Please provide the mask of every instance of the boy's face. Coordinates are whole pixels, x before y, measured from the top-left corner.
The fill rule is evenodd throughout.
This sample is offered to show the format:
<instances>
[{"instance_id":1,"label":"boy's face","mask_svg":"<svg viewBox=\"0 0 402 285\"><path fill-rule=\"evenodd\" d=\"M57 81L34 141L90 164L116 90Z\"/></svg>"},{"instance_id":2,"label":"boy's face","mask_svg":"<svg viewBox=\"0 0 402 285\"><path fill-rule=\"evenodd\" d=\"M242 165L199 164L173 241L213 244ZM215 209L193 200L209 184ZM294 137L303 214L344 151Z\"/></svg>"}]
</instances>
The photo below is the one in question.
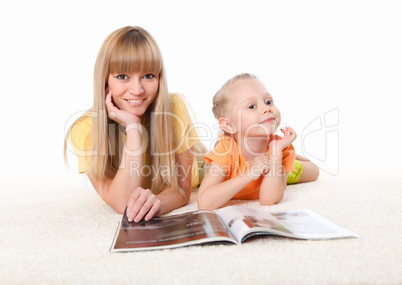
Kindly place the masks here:
<instances>
[{"instance_id":1,"label":"boy's face","mask_svg":"<svg viewBox=\"0 0 402 285\"><path fill-rule=\"evenodd\" d=\"M262 82L257 79L241 79L228 88L226 92L231 103L228 109L228 119L232 126L233 130L244 137L266 137L275 132L281 121L280 111L275 105L272 97L268 92Z\"/></svg>"}]
</instances>

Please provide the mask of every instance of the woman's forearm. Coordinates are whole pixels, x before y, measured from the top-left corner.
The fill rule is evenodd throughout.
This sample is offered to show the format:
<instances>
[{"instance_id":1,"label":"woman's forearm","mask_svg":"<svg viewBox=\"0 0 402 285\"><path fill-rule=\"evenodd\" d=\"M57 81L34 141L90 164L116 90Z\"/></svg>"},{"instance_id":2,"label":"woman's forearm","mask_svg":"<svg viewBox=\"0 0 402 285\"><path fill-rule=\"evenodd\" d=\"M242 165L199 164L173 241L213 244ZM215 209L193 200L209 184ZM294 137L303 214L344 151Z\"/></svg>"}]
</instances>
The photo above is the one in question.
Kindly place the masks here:
<instances>
[{"instance_id":1,"label":"woman's forearm","mask_svg":"<svg viewBox=\"0 0 402 285\"><path fill-rule=\"evenodd\" d=\"M184 195L178 191L174 190L170 187L163 190L158 194L156 195L158 199L162 202L162 206L160 210L157 214L158 216L169 212L173 210L183 206L187 204L189 200L191 193L185 193L185 195Z\"/></svg>"},{"instance_id":2,"label":"woman's forearm","mask_svg":"<svg viewBox=\"0 0 402 285\"><path fill-rule=\"evenodd\" d=\"M143 164L143 142L140 123L128 126L126 139L122 153L120 166L114 178L110 182L107 188L103 192L104 197L102 197L105 201L107 203L119 212L124 209L132 192L136 189L142 186Z\"/></svg>"},{"instance_id":3,"label":"woman's forearm","mask_svg":"<svg viewBox=\"0 0 402 285\"><path fill-rule=\"evenodd\" d=\"M194 158L194 151L193 147L186 151L176 155L177 169L178 181L182 190L182 191L169 187L163 190L157 195L158 199L162 202L162 206L158 214L159 215L164 214L172 210L180 207L186 205L189 201L191 195L192 187L191 189L192 174L192 170Z\"/></svg>"}]
</instances>

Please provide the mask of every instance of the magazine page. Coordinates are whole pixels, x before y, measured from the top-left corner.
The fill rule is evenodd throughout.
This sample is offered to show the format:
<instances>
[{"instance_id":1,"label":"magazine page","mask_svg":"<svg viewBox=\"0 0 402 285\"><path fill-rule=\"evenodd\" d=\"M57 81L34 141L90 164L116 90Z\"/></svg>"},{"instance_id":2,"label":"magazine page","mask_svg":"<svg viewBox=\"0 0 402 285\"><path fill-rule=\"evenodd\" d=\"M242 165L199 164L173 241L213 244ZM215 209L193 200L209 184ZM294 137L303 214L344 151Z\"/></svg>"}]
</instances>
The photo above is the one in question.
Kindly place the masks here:
<instances>
[{"instance_id":1,"label":"magazine page","mask_svg":"<svg viewBox=\"0 0 402 285\"><path fill-rule=\"evenodd\" d=\"M339 225L312 211L307 209L297 210L277 212L271 212L271 214L277 218L282 225L290 231L294 235L298 238L309 239L331 239L336 238L355 237L359 237L357 234Z\"/></svg>"},{"instance_id":2,"label":"magazine page","mask_svg":"<svg viewBox=\"0 0 402 285\"><path fill-rule=\"evenodd\" d=\"M259 234L269 234L302 239L326 239L350 237L358 237L357 234L332 222L318 214L310 210L305 209L288 211L272 212L261 210L252 209L240 206L230 206L223 209L219 213L222 222L226 224L238 242L244 241L248 237Z\"/></svg>"},{"instance_id":3,"label":"magazine page","mask_svg":"<svg viewBox=\"0 0 402 285\"><path fill-rule=\"evenodd\" d=\"M219 213L219 217L222 221L228 228L232 234L239 243L243 241L245 238L250 236L253 231L253 234L268 234L268 231L279 235L290 236L293 234L288 230L279 222L277 218L272 215L267 211L257 210L240 206L229 206L222 209Z\"/></svg>"},{"instance_id":4,"label":"magazine page","mask_svg":"<svg viewBox=\"0 0 402 285\"><path fill-rule=\"evenodd\" d=\"M124 213L122 220L118 229L110 251L122 251L145 250L176 247L209 242L226 241L235 242L226 229L221 223L216 214L212 211L197 211L187 213L162 217L156 217L147 222L143 221L137 223L128 221L127 217Z\"/></svg>"}]
</instances>

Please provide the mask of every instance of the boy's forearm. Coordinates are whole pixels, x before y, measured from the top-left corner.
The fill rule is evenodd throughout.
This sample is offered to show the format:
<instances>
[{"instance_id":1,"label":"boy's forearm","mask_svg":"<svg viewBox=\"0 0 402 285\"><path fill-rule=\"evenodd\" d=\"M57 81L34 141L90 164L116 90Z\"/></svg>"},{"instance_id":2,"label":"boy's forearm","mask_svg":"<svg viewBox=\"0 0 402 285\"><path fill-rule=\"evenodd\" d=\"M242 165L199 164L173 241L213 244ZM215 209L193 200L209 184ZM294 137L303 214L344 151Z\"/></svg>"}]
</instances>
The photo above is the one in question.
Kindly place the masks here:
<instances>
[{"instance_id":1,"label":"boy's forearm","mask_svg":"<svg viewBox=\"0 0 402 285\"><path fill-rule=\"evenodd\" d=\"M205 188L200 188L198 194L197 202L200 209L216 209L221 207L231 200L234 196L238 193L252 181L247 175L240 175L233 178L217 184L209 186Z\"/></svg>"},{"instance_id":2,"label":"boy's forearm","mask_svg":"<svg viewBox=\"0 0 402 285\"><path fill-rule=\"evenodd\" d=\"M282 152L273 154L269 154L270 162L270 169L269 173L264 176L260 189L260 205L273 205L278 203L282 200L284 192L286 186L285 183L283 170L282 163Z\"/></svg>"}]
</instances>

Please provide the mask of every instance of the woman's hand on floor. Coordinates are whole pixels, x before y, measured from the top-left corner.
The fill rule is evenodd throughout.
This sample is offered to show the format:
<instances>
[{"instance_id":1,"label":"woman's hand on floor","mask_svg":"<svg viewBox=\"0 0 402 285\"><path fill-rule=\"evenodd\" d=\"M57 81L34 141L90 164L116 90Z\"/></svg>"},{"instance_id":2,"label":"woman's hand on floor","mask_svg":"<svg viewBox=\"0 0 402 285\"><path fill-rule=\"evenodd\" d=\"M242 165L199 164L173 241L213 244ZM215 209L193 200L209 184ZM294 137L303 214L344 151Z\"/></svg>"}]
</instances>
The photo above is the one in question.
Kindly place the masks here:
<instances>
[{"instance_id":1,"label":"woman's hand on floor","mask_svg":"<svg viewBox=\"0 0 402 285\"><path fill-rule=\"evenodd\" d=\"M147 221L153 217L158 214L162 206L162 202L158 198L150 189L143 189L142 187L138 187L131 195L127 207L126 214L129 221L140 222L143 218Z\"/></svg>"}]
</instances>

